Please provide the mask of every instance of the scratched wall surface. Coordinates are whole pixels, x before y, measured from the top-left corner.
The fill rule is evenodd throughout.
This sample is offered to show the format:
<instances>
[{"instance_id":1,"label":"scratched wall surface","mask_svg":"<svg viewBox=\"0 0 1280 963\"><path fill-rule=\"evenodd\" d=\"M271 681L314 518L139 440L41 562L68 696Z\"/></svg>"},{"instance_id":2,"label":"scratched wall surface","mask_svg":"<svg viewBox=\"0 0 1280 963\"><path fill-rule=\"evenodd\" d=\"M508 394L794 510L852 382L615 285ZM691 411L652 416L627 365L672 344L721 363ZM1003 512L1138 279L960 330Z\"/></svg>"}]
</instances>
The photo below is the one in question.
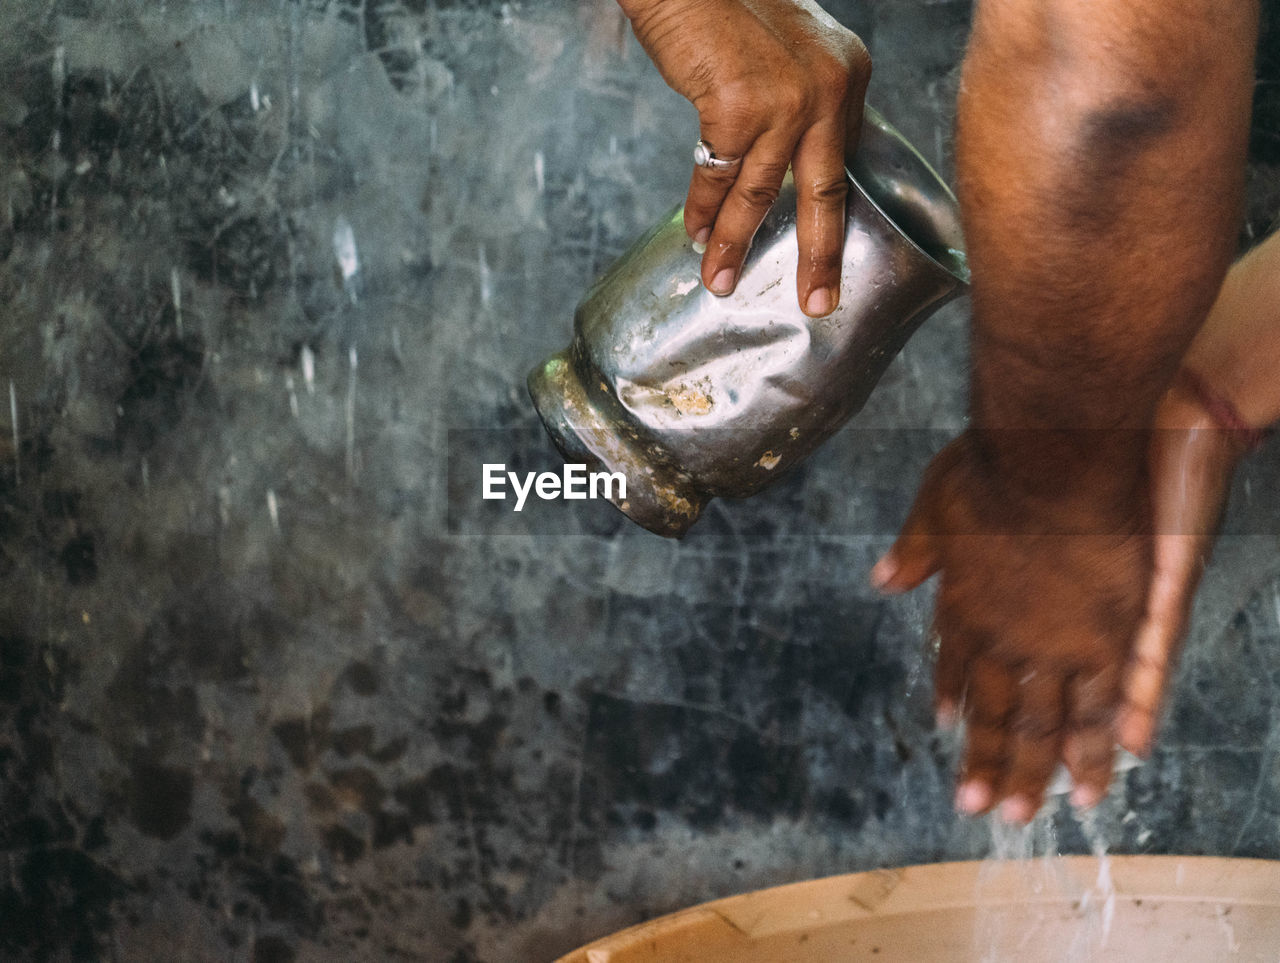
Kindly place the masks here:
<instances>
[{"instance_id":1,"label":"scratched wall surface","mask_svg":"<svg viewBox=\"0 0 1280 963\"><path fill-rule=\"evenodd\" d=\"M699 900L817 875L990 852L990 828L950 814L951 742L932 731L923 632L928 596L883 602L864 585L868 565L888 543L929 453L963 418L965 306L953 305L920 331L855 424L766 496L715 507L683 543L663 541L592 505L526 532L479 512L480 481L450 474L450 451L473 443L514 460L537 425L522 385L528 367L567 340L574 303L593 277L682 195L696 118L650 68L612 3L394 0L7 0L0 8L0 576L0 955L7 959L546 961L599 934ZM1152 762L1122 777L1099 825L1113 851L1280 855L1280 778L1272 729L1280 707L1280 501L1275 443L1252 460L1237 489L1227 537L1207 579L1166 738ZM946 172L950 108L970 7L941 0L832 4L866 38L878 65L871 98ZM1273 41L1262 58L1247 234L1266 231L1280 208L1280 66ZM1073 816L1057 810L1045 825L1063 851L1090 846Z\"/></svg>"}]
</instances>

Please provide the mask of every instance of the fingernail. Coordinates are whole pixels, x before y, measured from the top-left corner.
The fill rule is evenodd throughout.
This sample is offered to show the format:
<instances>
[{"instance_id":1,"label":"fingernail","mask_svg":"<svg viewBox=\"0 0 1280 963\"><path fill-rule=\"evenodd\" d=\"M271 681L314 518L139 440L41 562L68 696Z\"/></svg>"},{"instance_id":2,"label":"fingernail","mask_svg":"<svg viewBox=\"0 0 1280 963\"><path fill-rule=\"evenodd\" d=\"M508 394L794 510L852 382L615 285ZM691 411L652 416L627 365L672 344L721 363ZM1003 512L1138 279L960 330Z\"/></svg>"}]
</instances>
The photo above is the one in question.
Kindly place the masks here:
<instances>
[{"instance_id":1,"label":"fingernail","mask_svg":"<svg viewBox=\"0 0 1280 963\"><path fill-rule=\"evenodd\" d=\"M982 782L974 781L969 781L960 785L957 791L955 801L955 807L962 812L971 815L985 810L991 803L991 791L989 786Z\"/></svg>"},{"instance_id":2,"label":"fingernail","mask_svg":"<svg viewBox=\"0 0 1280 963\"><path fill-rule=\"evenodd\" d=\"M1136 756L1145 759L1150 756L1152 745L1152 737L1145 734L1145 725L1140 721L1136 721L1132 715L1122 710L1115 726L1118 744Z\"/></svg>"},{"instance_id":3,"label":"fingernail","mask_svg":"<svg viewBox=\"0 0 1280 963\"><path fill-rule=\"evenodd\" d=\"M691 245L694 252L699 255L704 254L707 248L707 244L705 242L701 242L694 240Z\"/></svg>"},{"instance_id":4,"label":"fingernail","mask_svg":"<svg viewBox=\"0 0 1280 963\"><path fill-rule=\"evenodd\" d=\"M821 286L811 291L806 302L806 313L811 316L820 317L829 314L834 308L833 298L830 289Z\"/></svg>"},{"instance_id":5,"label":"fingernail","mask_svg":"<svg viewBox=\"0 0 1280 963\"><path fill-rule=\"evenodd\" d=\"M1101 801L1102 794L1096 787L1088 785L1077 785L1073 790L1070 797L1071 804L1078 809L1091 809Z\"/></svg>"},{"instance_id":6,"label":"fingernail","mask_svg":"<svg viewBox=\"0 0 1280 963\"><path fill-rule=\"evenodd\" d=\"M696 232L693 237L693 241L695 244L702 245L704 250L710 236L710 227L704 227Z\"/></svg>"},{"instance_id":7,"label":"fingernail","mask_svg":"<svg viewBox=\"0 0 1280 963\"><path fill-rule=\"evenodd\" d=\"M735 271L731 268L723 268L714 277L710 285L710 290L715 294L723 296L729 294L733 289L735 278Z\"/></svg>"},{"instance_id":8,"label":"fingernail","mask_svg":"<svg viewBox=\"0 0 1280 963\"><path fill-rule=\"evenodd\" d=\"M1005 822L1023 824L1028 822L1035 816L1035 808L1030 799L1023 795L1019 794L1005 800L1001 806L1001 817Z\"/></svg>"},{"instance_id":9,"label":"fingernail","mask_svg":"<svg viewBox=\"0 0 1280 963\"><path fill-rule=\"evenodd\" d=\"M887 554L879 560L873 567L869 575L869 579L873 587L882 592L898 572L898 566L895 560Z\"/></svg>"},{"instance_id":10,"label":"fingernail","mask_svg":"<svg viewBox=\"0 0 1280 963\"><path fill-rule=\"evenodd\" d=\"M956 707L952 702L945 702L938 705L935 711L936 727L943 730L949 730L955 727L958 722L958 715Z\"/></svg>"}]
</instances>

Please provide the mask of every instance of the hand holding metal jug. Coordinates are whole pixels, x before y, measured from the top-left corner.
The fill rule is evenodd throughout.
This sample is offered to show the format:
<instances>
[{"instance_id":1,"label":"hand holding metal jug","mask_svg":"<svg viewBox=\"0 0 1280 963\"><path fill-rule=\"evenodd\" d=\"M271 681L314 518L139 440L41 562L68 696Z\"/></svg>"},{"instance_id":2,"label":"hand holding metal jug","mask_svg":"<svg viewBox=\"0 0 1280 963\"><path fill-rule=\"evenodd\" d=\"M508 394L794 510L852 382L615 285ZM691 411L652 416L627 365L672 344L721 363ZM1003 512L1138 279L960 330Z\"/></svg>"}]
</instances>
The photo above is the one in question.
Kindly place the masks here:
<instances>
[{"instance_id":1,"label":"hand holding metal jug","mask_svg":"<svg viewBox=\"0 0 1280 963\"><path fill-rule=\"evenodd\" d=\"M868 106L856 152L845 159L853 182L846 203L846 231L839 307L826 317L809 318L797 306L793 290L798 257L794 186L789 175L779 197L759 228L733 294L718 298L701 285L698 261L678 208L636 242L594 284L576 310L573 342L533 369L527 386L552 440L566 459L626 475L626 495L613 500L619 509L648 530L670 537L684 536L712 496L744 497L760 491L812 452L863 406L888 364L927 316L967 288L958 206L948 187L897 130Z\"/></svg>"}]
</instances>

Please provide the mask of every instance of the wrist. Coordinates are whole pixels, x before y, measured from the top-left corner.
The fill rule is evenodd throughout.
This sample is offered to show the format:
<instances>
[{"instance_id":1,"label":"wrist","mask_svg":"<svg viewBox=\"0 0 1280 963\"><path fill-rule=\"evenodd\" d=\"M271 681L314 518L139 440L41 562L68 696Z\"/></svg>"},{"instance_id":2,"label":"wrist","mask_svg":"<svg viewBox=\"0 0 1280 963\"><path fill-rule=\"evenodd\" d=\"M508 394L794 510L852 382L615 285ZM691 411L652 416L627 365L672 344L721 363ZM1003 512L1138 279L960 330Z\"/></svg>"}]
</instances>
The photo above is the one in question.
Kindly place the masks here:
<instances>
[{"instance_id":1,"label":"wrist","mask_svg":"<svg viewBox=\"0 0 1280 963\"><path fill-rule=\"evenodd\" d=\"M979 473L992 526L1012 531L1049 534L1114 534L1130 532L1140 515L1146 488L1146 451L1149 432L1142 430L983 429L974 427L967 431L974 469Z\"/></svg>"},{"instance_id":2,"label":"wrist","mask_svg":"<svg viewBox=\"0 0 1280 963\"><path fill-rule=\"evenodd\" d=\"M1170 388L1170 403L1186 412L1190 410L1195 423L1186 427L1220 431L1240 457L1261 447L1271 433L1271 428L1251 423L1227 394L1216 387L1206 377L1190 366L1184 365L1179 370Z\"/></svg>"}]
</instances>

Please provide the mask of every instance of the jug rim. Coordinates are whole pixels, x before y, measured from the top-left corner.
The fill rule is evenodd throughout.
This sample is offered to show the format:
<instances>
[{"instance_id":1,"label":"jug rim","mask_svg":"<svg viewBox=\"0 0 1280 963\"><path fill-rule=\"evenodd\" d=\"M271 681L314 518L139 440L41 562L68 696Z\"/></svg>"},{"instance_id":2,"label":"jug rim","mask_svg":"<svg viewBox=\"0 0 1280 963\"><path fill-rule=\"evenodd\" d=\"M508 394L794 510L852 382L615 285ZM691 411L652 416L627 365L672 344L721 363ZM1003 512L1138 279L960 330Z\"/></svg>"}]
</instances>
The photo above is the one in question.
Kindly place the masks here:
<instances>
[{"instance_id":1,"label":"jug rim","mask_svg":"<svg viewBox=\"0 0 1280 963\"><path fill-rule=\"evenodd\" d=\"M967 286L969 277L963 236L961 232L959 203L949 185L907 138L875 108L868 104L864 106L862 130L854 152L846 156L846 170L854 186L912 247L958 282ZM910 220L903 216L904 206L891 203L884 191L875 189L886 184L886 175L868 163L866 148L873 143L884 154L886 148L891 149L905 176L901 181L931 192L953 220L949 225L938 218L936 206L916 208L921 217L938 230L936 244L928 243L910 228ZM953 231L953 238L944 236Z\"/></svg>"}]
</instances>

